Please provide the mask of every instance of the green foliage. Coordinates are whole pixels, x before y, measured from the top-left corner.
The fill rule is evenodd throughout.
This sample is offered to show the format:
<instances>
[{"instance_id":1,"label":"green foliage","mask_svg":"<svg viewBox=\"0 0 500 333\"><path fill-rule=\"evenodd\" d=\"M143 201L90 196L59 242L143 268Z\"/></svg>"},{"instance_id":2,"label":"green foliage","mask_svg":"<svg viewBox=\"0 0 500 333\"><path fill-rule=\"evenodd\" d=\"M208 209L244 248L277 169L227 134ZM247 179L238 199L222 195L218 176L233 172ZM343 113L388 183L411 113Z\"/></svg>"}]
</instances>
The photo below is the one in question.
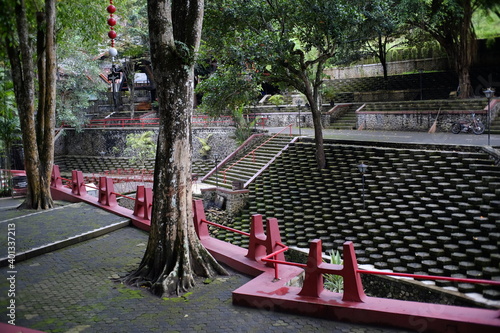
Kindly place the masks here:
<instances>
[{"instance_id":1,"label":"green foliage","mask_svg":"<svg viewBox=\"0 0 500 333\"><path fill-rule=\"evenodd\" d=\"M493 12L487 11L478 11L473 16L473 22L476 34L479 39L493 39L496 37L500 37L500 15L494 14ZM498 13L500 14L500 8L498 8ZM497 6L500 7L500 5Z\"/></svg>"},{"instance_id":2,"label":"green foliage","mask_svg":"<svg viewBox=\"0 0 500 333\"><path fill-rule=\"evenodd\" d=\"M270 104L271 103L277 107L284 104L284 98L283 96L279 94L275 94L275 95L270 96L268 100L269 100Z\"/></svg>"},{"instance_id":3,"label":"green foliage","mask_svg":"<svg viewBox=\"0 0 500 333\"><path fill-rule=\"evenodd\" d=\"M317 0L282 1L241 0L215 0L207 2L204 21L205 59L216 59L220 65L217 71L222 67L231 66L240 70L245 69L246 78L259 84L264 81L287 88L292 87L306 96L315 119L320 118L319 101L319 91L324 77L323 72L326 62L337 57L344 58L361 42L359 37L364 19L355 2L344 0L331 1ZM323 152L318 152L318 156L324 156Z\"/></svg>"},{"instance_id":4,"label":"green foliage","mask_svg":"<svg viewBox=\"0 0 500 333\"><path fill-rule=\"evenodd\" d=\"M235 123L235 138L236 142L240 145L247 139L252 135L253 129L255 125L259 118L255 118L254 120L250 121L244 118L243 111L245 107L241 106L233 111L233 119Z\"/></svg>"},{"instance_id":5,"label":"green foliage","mask_svg":"<svg viewBox=\"0 0 500 333\"><path fill-rule=\"evenodd\" d=\"M99 69L98 64L93 55L80 51L76 51L61 50L59 53L60 61L59 65L61 73L57 82L57 97L56 118L59 127L62 123L74 127L78 130L86 123L86 119L85 115L89 106L91 105L98 95L107 89L106 85L99 77ZM75 37L73 42L78 43L79 38Z\"/></svg>"},{"instance_id":6,"label":"green foliage","mask_svg":"<svg viewBox=\"0 0 500 333\"><path fill-rule=\"evenodd\" d=\"M332 291L333 292L341 293L343 290L343 277L339 275L331 274L324 274L325 281L324 283L324 287L328 290ZM339 251L336 250L331 252L330 259L330 264L341 265L343 264L343 260L341 258Z\"/></svg>"},{"instance_id":7,"label":"green foliage","mask_svg":"<svg viewBox=\"0 0 500 333\"><path fill-rule=\"evenodd\" d=\"M156 154L156 142L154 139L155 133L151 131L141 133L137 134L131 134L127 135L126 140L126 147L124 153L125 155L130 157L131 163L139 164L140 166L145 167L147 159L155 158Z\"/></svg>"},{"instance_id":8,"label":"green foliage","mask_svg":"<svg viewBox=\"0 0 500 333\"><path fill-rule=\"evenodd\" d=\"M8 156L11 144L16 140L20 138L21 134L19 119L16 112L16 107L15 98L12 80L7 75L7 73L4 67L0 67L0 151L2 155ZM10 162L8 157L6 163ZM9 169L10 165L5 168Z\"/></svg>"},{"instance_id":9,"label":"green foliage","mask_svg":"<svg viewBox=\"0 0 500 333\"><path fill-rule=\"evenodd\" d=\"M233 110L242 105L248 105L254 102L259 95L259 88L258 81L254 80L252 75L244 67L237 65L225 64L218 67L217 71L213 74L204 78L196 88L196 93L203 94L202 104L200 108L204 113L214 116L221 115L230 115Z\"/></svg>"},{"instance_id":10,"label":"green foliage","mask_svg":"<svg viewBox=\"0 0 500 333\"><path fill-rule=\"evenodd\" d=\"M323 98L327 101L334 101L337 91L335 87L332 85L328 85L323 88L322 93Z\"/></svg>"},{"instance_id":11,"label":"green foliage","mask_svg":"<svg viewBox=\"0 0 500 333\"><path fill-rule=\"evenodd\" d=\"M208 156L209 152L211 151L211 147L208 143L209 140L213 134L214 133L210 133L206 138L203 138L197 137L201 145L199 152L202 156Z\"/></svg>"},{"instance_id":12,"label":"green foliage","mask_svg":"<svg viewBox=\"0 0 500 333\"><path fill-rule=\"evenodd\" d=\"M57 1L57 41L59 51L72 52L80 52L88 50L94 50L91 56L96 56L98 52L96 46L101 45L108 42L107 32L109 28L105 21L109 15L106 10L106 4L95 0L80 0L77 7L72 1ZM131 0L123 0L124 4ZM78 40L77 45L72 41ZM123 5L120 2L119 9Z\"/></svg>"}]
</instances>

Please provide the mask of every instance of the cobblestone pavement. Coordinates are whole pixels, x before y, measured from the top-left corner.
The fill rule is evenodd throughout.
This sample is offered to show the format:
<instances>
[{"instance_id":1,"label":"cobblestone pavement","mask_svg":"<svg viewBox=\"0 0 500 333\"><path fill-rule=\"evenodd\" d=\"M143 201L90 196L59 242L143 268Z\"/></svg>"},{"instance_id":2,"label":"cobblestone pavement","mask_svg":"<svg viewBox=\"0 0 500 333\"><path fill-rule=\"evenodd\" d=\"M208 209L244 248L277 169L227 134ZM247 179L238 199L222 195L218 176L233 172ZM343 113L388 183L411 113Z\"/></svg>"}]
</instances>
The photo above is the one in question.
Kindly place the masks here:
<instances>
[{"instance_id":1,"label":"cobblestone pavement","mask_svg":"<svg viewBox=\"0 0 500 333\"><path fill-rule=\"evenodd\" d=\"M378 327L358 325L234 306L231 302L231 291L249 281L249 277L233 272L228 276L221 276L209 284L200 283L189 293L180 298L157 298L144 289L129 288L111 280L117 277L122 276L137 266L142 258L147 241L147 233L131 227L125 227L105 235L24 261L15 263L16 275L15 285L16 325L47 332L240 332L403 332L404 331ZM10 287L7 270L4 266L1 270L0 289L1 323L9 322L6 309L9 303L8 291ZM103 217L99 213L74 215L72 219L94 223ZM50 214L32 215L33 220L27 224L40 231L40 237L44 237L43 231L39 229L37 224ZM57 220L43 221L56 227L65 221ZM0 220L4 220L1 208L8 206L5 201L0 201ZM17 239L22 240L24 234L16 233Z\"/></svg>"},{"instance_id":2,"label":"cobblestone pavement","mask_svg":"<svg viewBox=\"0 0 500 333\"><path fill-rule=\"evenodd\" d=\"M42 247L52 243L87 233L97 229L104 228L125 221L125 219L88 204L82 203L70 203L57 201L54 208L50 210L19 210L15 208L22 202L17 199L12 200L1 199L0 204L0 235L7 235L7 228L9 224L15 224L15 232L23 237L16 242L16 252L19 253L27 251L31 249ZM7 237L0 237L0 258L5 258L7 255ZM12 201L11 205L7 204Z\"/></svg>"},{"instance_id":3,"label":"cobblestone pavement","mask_svg":"<svg viewBox=\"0 0 500 333\"><path fill-rule=\"evenodd\" d=\"M455 134L448 132L438 132L434 133L420 132L392 131L352 130L343 130L323 129L323 133L324 139L351 140L355 141L378 142L392 142L403 143L426 144L448 145L483 146L487 145L488 139L487 134L478 135L470 134ZM490 142L491 146L500 147L500 134L490 134ZM300 132L302 136L314 137L314 130L310 128L301 128ZM283 131L283 127L266 127L265 129L272 133ZM299 128L293 127L291 132L295 135L299 135ZM284 130L282 134L290 134L289 130Z\"/></svg>"}]
</instances>

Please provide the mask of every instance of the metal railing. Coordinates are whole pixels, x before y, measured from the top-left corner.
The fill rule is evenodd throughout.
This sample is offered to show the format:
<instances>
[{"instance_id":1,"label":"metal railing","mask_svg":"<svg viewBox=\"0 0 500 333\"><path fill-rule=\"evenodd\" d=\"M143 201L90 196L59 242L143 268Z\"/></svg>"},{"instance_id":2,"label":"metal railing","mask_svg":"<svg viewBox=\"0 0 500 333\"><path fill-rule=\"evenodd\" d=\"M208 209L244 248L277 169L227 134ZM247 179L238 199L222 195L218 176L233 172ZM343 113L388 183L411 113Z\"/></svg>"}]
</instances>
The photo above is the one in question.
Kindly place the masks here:
<instances>
[{"instance_id":1,"label":"metal railing","mask_svg":"<svg viewBox=\"0 0 500 333\"><path fill-rule=\"evenodd\" d=\"M131 200L135 201L136 199L136 198L119 193L112 191L111 190L110 194L125 198ZM66 186L70 188L72 187L73 181L73 180L62 177L57 177L60 179L66 182L67 183ZM83 185L86 187L97 190L98 191L100 190L99 187L94 186L89 184L76 184L79 185Z\"/></svg>"},{"instance_id":2,"label":"metal railing","mask_svg":"<svg viewBox=\"0 0 500 333\"><path fill-rule=\"evenodd\" d=\"M255 152L257 151L265 145L270 141L283 132L288 128L290 133L289 134L291 137L292 133L292 128L293 124L290 124L272 136L263 143L241 158L222 171L223 175L223 182L226 183L226 178L227 172L240 163L245 159L250 156L252 156L252 162L255 162Z\"/></svg>"},{"instance_id":3,"label":"metal railing","mask_svg":"<svg viewBox=\"0 0 500 333\"><path fill-rule=\"evenodd\" d=\"M136 118L113 118L109 118L97 119L91 119L89 123L84 127L91 128L99 128L118 127L122 128L129 127L138 127L159 126L160 118L146 118L142 117ZM195 126L205 127L214 126L234 126L234 121L231 116L221 116L217 118L213 118L206 116L200 115L202 116L192 116L192 125ZM65 125L60 126L65 128Z\"/></svg>"},{"instance_id":4,"label":"metal railing","mask_svg":"<svg viewBox=\"0 0 500 333\"><path fill-rule=\"evenodd\" d=\"M422 280L439 281L447 281L461 283L484 284L500 286L500 281L477 279L459 278L428 275L413 274L381 271L375 271L356 269L355 272L359 274L365 274L404 277ZM269 254L260 260L264 262L274 263L275 279L279 279L279 272L278 268L280 264L283 265L298 267L304 269L308 267L306 264L285 261L275 259L278 255L287 251L290 248L281 242L276 242L276 245L280 246L280 249ZM225 226L202 219L201 222L226 230L248 236L250 236L250 233L243 232L239 230ZM323 274L331 274L338 275L339 272L338 265L330 264L322 268Z\"/></svg>"}]
</instances>

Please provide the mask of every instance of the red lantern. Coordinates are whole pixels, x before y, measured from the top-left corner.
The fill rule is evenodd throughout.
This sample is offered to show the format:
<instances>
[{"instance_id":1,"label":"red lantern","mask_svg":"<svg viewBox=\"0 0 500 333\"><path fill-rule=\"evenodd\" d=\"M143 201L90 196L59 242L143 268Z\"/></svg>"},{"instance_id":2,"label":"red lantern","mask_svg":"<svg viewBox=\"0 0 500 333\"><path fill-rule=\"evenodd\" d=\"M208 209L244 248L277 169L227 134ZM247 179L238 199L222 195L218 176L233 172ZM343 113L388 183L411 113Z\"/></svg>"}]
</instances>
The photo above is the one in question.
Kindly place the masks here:
<instances>
[{"instance_id":1,"label":"red lantern","mask_svg":"<svg viewBox=\"0 0 500 333\"><path fill-rule=\"evenodd\" d=\"M114 39L118 36L117 35L116 31L112 30L108 32L108 36L110 39Z\"/></svg>"},{"instance_id":2,"label":"red lantern","mask_svg":"<svg viewBox=\"0 0 500 333\"><path fill-rule=\"evenodd\" d=\"M111 26L115 26L117 22L113 17L110 17L107 21L108 25Z\"/></svg>"},{"instance_id":3,"label":"red lantern","mask_svg":"<svg viewBox=\"0 0 500 333\"><path fill-rule=\"evenodd\" d=\"M113 5L109 5L107 8L108 13L112 14L115 13L116 9L117 8Z\"/></svg>"}]
</instances>

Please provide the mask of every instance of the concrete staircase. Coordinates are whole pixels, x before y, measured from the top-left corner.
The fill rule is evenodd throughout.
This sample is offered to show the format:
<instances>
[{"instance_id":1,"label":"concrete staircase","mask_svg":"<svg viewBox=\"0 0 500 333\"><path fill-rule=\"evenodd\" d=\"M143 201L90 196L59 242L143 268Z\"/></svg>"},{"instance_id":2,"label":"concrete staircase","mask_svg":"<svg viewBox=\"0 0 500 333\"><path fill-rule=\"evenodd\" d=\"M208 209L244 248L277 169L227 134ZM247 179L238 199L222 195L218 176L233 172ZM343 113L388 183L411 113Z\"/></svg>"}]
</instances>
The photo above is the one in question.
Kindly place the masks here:
<instances>
[{"instance_id":1,"label":"concrete staircase","mask_svg":"<svg viewBox=\"0 0 500 333\"><path fill-rule=\"evenodd\" d=\"M339 144L325 144L328 168L320 170L315 167L314 143L293 143L250 187L249 205L230 226L248 232L251 214L263 214L265 218L276 217L279 221L282 238L287 245L307 248L309 241L317 238L322 240L325 252L337 249L347 240L354 241L359 264L370 264L379 269L389 269L396 272L500 280L500 168L486 153L471 151L423 150L416 145L398 148ZM437 281L436 286L453 287L462 293L477 293L486 299L500 301L500 290L494 286ZM246 246L249 239L232 233L220 232L218 238ZM362 161L370 167L365 175L364 208L363 203L362 177L356 166Z\"/></svg>"},{"instance_id":2,"label":"concrete staircase","mask_svg":"<svg viewBox=\"0 0 500 333\"><path fill-rule=\"evenodd\" d=\"M492 123L490 128L491 134L500 134L500 117L496 117ZM486 131L485 133L487 133Z\"/></svg>"},{"instance_id":3,"label":"concrete staircase","mask_svg":"<svg viewBox=\"0 0 500 333\"><path fill-rule=\"evenodd\" d=\"M333 129L344 130L352 130L357 128L357 116L355 112L362 104L359 104L353 103L348 109L340 118L331 120L329 128Z\"/></svg>"},{"instance_id":4,"label":"concrete staircase","mask_svg":"<svg viewBox=\"0 0 500 333\"><path fill-rule=\"evenodd\" d=\"M217 185L220 187L229 189L239 187L247 182L251 179L273 159L283 151L292 140L291 136L278 135L271 137L267 137L264 143L258 143L251 147L251 151L242 157L238 157L231 159L223 164L219 164L217 171L213 173L207 178L202 181L206 184Z\"/></svg>"},{"instance_id":5,"label":"concrete staircase","mask_svg":"<svg viewBox=\"0 0 500 333\"><path fill-rule=\"evenodd\" d=\"M485 99L477 99L459 100L448 99L444 100L433 100L411 101L383 102L367 103L363 111L383 112L398 111L438 111L438 110L450 112L450 113L457 112L482 112L486 104Z\"/></svg>"}]
</instances>

